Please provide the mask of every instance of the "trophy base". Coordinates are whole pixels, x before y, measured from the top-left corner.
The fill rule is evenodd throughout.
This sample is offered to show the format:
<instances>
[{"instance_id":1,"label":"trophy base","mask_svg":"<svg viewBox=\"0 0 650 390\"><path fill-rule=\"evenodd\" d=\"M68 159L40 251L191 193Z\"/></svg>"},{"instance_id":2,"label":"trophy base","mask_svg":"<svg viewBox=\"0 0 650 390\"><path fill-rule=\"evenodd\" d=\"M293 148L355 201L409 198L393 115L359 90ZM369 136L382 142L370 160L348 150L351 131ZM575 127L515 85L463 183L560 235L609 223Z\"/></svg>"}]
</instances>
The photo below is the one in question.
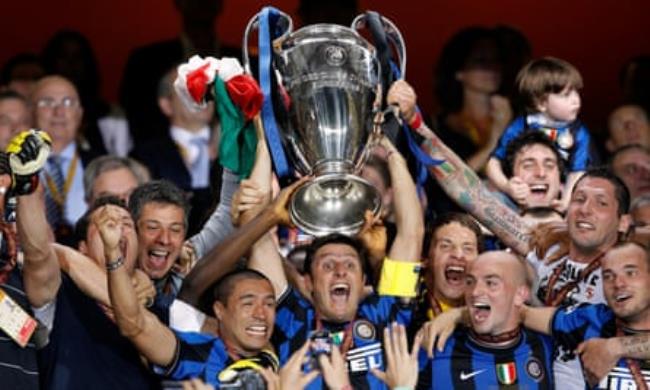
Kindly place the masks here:
<instances>
[{"instance_id":1,"label":"trophy base","mask_svg":"<svg viewBox=\"0 0 650 390\"><path fill-rule=\"evenodd\" d=\"M314 236L323 236L334 233L344 234L349 236L354 235L360 230L364 223L364 215L366 210L371 210L375 216L381 212L381 200L378 191L369 183L360 177L349 174L327 174L316 178L301 187L295 192L290 201L289 212L292 222L303 231Z\"/></svg>"}]
</instances>

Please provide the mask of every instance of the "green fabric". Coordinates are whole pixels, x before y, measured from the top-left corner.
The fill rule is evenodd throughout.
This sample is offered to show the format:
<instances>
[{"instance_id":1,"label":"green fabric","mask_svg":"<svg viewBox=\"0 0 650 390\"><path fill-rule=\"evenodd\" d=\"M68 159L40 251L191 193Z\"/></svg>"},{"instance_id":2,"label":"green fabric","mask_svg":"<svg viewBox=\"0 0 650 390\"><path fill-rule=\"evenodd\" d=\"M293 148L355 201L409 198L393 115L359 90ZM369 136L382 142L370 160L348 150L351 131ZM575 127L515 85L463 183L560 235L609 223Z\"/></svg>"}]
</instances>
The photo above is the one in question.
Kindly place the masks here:
<instances>
[{"instance_id":1,"label":"green fabric","mask_svg":"<svg viewBox=\"0 0 650 390\"><path fill-rule=\"evenodd\" d=\"M256 154L257 138L254 126L252 121L245 122L243 114L233 103L229 96L224 82L219 77L215 77L215 101L216 109L220 119L221 127L221 136L219 148L219 157L221 165L239 175L242 179L246 178L250 175L255 159Z\"/></svg>"}]
</instances>

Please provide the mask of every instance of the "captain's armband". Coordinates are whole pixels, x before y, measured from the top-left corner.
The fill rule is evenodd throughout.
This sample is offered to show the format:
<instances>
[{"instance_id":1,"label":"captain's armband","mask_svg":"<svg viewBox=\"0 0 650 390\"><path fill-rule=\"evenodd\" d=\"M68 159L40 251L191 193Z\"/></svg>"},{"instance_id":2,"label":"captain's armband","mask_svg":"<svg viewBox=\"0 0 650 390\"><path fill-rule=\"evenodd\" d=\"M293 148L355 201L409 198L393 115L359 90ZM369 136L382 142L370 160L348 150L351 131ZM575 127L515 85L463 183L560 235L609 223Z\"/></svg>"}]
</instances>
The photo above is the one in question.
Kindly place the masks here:
<instances>
[{"instance_id":1,"label":"captain's armband","mask_svg":"<svg viewBox=\"0 0 650 390\"><path fill-rule=\"evenodd\" d=\"M378 289L379 295L394 296L412 298L417 296L417 287L419 279L419 274L421 267L420 263L396 261L386 257L383 263Z\"/></svg>"}]
</instances>

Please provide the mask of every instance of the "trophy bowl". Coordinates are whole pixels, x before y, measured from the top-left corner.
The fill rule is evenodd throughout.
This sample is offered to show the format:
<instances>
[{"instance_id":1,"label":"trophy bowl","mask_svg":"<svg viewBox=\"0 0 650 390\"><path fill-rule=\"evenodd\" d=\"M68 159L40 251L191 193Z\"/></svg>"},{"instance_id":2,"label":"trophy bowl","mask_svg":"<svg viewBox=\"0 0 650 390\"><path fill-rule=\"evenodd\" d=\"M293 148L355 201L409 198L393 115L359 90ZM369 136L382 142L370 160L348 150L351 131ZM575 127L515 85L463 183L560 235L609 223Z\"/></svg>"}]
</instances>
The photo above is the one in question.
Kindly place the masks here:
<instances>
[{"instance_id":1,"label":"trophy bowl","mask_svg":"<svg viewBox=\"0 0 650 390\"><path fill-rule=\"evenodd\" d=\"M290 99L288 114L280 124L282 141L295 169L303 175L314 175L315 178L298 189L290 201L289 210L293 222L307 233L318 236L334 233L355 234L363 224L365 211L370 210L377 216L381 211L381 201L378 191L358 175L378 130L373 121L379 104L379 67L374 48L354 30L343 26L326 24L318 24L305 27L287 36L279 45L275 45L276 60L275 64L283 85Z\"/></svg>"}]
</instances>

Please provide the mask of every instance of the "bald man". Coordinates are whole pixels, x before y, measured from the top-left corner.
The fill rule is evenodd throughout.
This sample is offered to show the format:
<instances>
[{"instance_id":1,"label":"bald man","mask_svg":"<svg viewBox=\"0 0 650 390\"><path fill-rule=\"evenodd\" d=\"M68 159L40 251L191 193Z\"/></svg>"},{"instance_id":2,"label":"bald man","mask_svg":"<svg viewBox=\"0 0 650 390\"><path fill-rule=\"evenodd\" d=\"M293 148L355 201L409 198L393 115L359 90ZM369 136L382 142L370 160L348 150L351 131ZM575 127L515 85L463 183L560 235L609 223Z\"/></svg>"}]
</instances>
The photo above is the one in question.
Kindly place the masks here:
<instances>
[{"instance_id":1,"label":"bald man","mask_svg":"<svg viewBox=\"0 0 650 390\"><path fill-rule=\"evenodd\" d=\"M71 236L71 228L86 210L87 206L84 197L83 174L84 168L96 155L84 142L76 142L81 139L79 132L83 115L83 111L77 90L70 81L60 76L47 76L38 81L31 98L35 126L49 134L52 141L52 154L49 158L41 177L46 189L46 203L48 210L48 220L56 235L58 241L67 243Z\"/></svg>"},{"instance_id":2,"label":"bald man","mask_svg":"<svg viewBox=\"0 0 650 390\"><path fill-rule=\"evenodd\" d=\"M521 327L520 322L521 311L531 292L525 266L515 255L504 251L490 251L482 254L470 265L466 276L465 299L468 309L470 327L460 327L454 332L445 345L444 350L430 359L423 350L420 355L420 374L418 388L447 388L451 389L478 388L499 388L503 386L533 389L553 388L552 361L552 342L548 337Z\"/></svg>"}]
</instances>

